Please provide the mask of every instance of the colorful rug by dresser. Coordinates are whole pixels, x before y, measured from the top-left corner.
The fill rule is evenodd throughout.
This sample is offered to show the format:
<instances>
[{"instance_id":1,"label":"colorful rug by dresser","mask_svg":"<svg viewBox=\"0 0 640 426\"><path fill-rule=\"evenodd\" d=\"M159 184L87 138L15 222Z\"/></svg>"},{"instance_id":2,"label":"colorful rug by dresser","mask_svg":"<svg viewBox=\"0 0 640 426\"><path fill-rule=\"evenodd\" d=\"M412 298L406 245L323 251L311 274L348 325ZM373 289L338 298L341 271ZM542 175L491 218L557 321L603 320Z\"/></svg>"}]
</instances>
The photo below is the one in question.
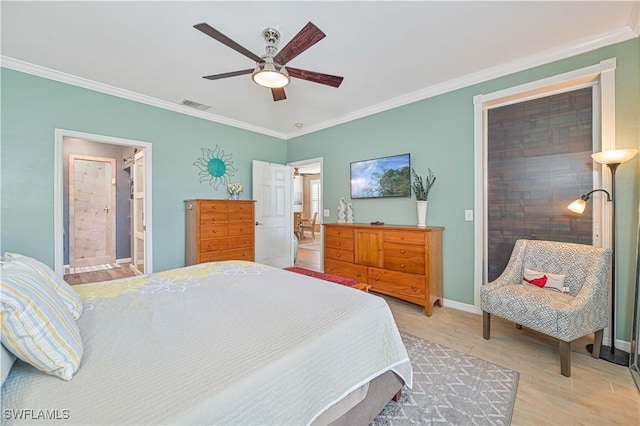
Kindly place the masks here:
<instances>
[{"instance_id":1,"label":"colorful rug by dresser","mask_svg":"<svg viewBox=\"0 0 640 426\"><path fill-rule=\"evenodd\" d=\"M519 373L468 354L462 353L409 334L401 333L414 369L413 389L403 388L400 402L390 401L383 410L372 422L372 426L417 424L421 425L444 424L467 425L509 425L511 422L519 378Z\"/></svg>"},{"instance_id":2,"label":"colorful rug by dresser","mask_svg":"<svg viewBox=\"0 0 640 426\"><path fill-rule=\"evenodd\" d=\"M285 270L292 272L309 276L332 282L339 284L348 286L352 286L358 283L358 281L353 279L348 278L330 274L328 274L299 267L286 267Z\"/></svg>"}]
</instances>

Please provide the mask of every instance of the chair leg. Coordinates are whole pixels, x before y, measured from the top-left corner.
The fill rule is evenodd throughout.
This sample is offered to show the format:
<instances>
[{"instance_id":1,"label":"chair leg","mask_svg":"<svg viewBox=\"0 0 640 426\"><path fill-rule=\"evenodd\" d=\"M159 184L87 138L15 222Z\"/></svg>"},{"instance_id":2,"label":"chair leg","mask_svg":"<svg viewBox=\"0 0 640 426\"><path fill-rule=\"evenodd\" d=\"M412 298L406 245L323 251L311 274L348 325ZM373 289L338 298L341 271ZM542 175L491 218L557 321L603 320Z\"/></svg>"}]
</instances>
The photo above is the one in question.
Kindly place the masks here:
<instances>
[{"instance_id":1,"label":"chair leg","mask_svg":"<svg viewBox=\"0 0 640 426\"><path fill-rule=\"evenodd\" d=\"M560 352L561 374L566 377L571 377L571 342L567 342L560 340L559 342Z\"/></svg>"},{"instance_id":2,"label":"chair leg","mask_svg":"<svg viewBox=\"0 0 640 426\"><path fill-rule=\"evenodd\" d=\"M487 340L491 339L490 338L490 320L491 318L489 313L487 312L483 311L483 338Z\"/></svg>"},{"instance_id":3,"label":"chair leg","mask_svg":"<svg viewBox=\"0 0 640 426\"><path fill-rule=\"evenodd\" d=\"M522 329L522 325L520 324L516 324L516 328L518 329Z\"/></svg>"},{"instance_id":4,"label":"chair leg","mask_svg":"<svg viewBox=\"0 0 640 426\"><path fill-rule=\"evenodd\" d=\"M602 345L603 337L603 333L604 329L600 329L594 333L594 342L592 350L592 357L595 358L600 358L600 353Z\"/></svg>"}]
</instances>

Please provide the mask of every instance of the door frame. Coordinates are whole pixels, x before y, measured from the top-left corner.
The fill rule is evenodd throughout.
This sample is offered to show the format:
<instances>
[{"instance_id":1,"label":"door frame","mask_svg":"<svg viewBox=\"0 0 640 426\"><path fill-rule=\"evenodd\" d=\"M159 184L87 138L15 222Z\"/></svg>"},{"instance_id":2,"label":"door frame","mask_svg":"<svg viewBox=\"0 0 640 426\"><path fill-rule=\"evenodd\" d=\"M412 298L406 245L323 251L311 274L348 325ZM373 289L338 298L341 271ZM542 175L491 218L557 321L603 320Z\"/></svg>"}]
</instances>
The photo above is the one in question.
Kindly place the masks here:
<instances>
[{"instance_id":1,"label":"door frame","mask_svg":"<svg viewBox=\"0 0 640 426\"><path fill-rule=\"evenodd\" d=\"M134 140L88 133L65 129L56 128L54 134L54 255L54 267L56 274L62 277L64 273L64 217L63 213L64 197L63 177L64 157L64 138L71 138L84 139L89 141L114 145L137 147L145 150L145 194L144 207L147 215L146 220L147 232L144 244L146 273L153 273L152 209L152 143Z\"/></svg>"},{"instance_id":2,"label":"door frame","mask_svg":"<svg viewBox=\"0 0 640 426\"><path fill-rule=\"evenodd\" d=\"M78 160L98 162L107 164L108 163L111 167L109 179L109 197L110 201L108 207L113 213L109 219L109 223L106 224L108 231L105 240L105 248L108 252L106 256L102 256L103 259L110 258L105 263L115 263L116 259L116 194L115 181L117 162L115 158L100 157L76 154L69 154L69 182L68 180L69 191L69 264L71 268L78 266L75 256L76 243L75 238L76 232L75 215L75 192L76 188L75 175L75 161Z\"/></svg>"},{"instance_id":3,"label":"door frame","mask_svg":"<svg viewBox=\"0 0 640 426\"><path fill-rule=\"evenodd\" d=\"M321 244L320 249L320 269L324 271L324 234L322 226L324 222L324 186L323 157L317 157L308 159L289 162L286 164L294 168L310 164L320 163L320 197L319 208L318 223L320 227ZM291 181L292 190L293 192L293 178ZM293 214L292 216L292 225L293 227Z\"/></svg>"},{"instance_id":4,"label":"door frame","mask_svg":"<svg viewBox=\"0 0 640 426\"><path fill-rule=\"evenodd\" d=\"M477 216L474 225L474 305L479 309L480 301L480 290L487 277L487 265L484 258L487 248L486 197L487 189L486 150L487 133L486 124L488 109L594 85L594 92L599 87L599 96L594 96L594 101L599 97L599 103L594 102L594 112L598 107L599 117L593 123L593 135L601 134L599 150L610 150L615 148L615 80L616 58L611 58L594 65L491 93L477 95L473 97L474 107L474 208ZM594 219L597 210L601 218L600 223L601 243L602 247L611 247L610 203L603 203L600 196L600 204L594 197ZM601 173L606 166L602 165L599 172L594 173L593 186L611 188L611 173Z\"/></svg>"}]
</instances>

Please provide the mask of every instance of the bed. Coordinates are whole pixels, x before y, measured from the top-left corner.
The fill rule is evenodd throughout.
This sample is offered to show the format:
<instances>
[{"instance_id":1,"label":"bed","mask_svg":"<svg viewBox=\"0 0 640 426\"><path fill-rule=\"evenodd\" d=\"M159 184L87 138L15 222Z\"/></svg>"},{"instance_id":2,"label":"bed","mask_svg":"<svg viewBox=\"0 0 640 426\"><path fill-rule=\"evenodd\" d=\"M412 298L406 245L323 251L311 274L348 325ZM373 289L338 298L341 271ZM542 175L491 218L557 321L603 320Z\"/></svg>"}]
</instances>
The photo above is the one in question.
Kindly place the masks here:
<instances>
[{"instance_id":1,"label":"bed","mask_svg":"<svg viewBox=\"0 0 640 426\"><path fill-rule=\"evenodd\" d=\"M55 416L55 424L259 424L368 423L402 387L412 385L412 367L389 308L384 299L357 290L252 262L226 261L208 263L114 281L74 286L82 300L83 312L77 321L84 351L79 369L69 382L46 374L19 360L12 367L2 387L2 424L43 423L36 415ZM20 410L28 410L26 418L19 419Z\"/></svg>"}]
</instances>

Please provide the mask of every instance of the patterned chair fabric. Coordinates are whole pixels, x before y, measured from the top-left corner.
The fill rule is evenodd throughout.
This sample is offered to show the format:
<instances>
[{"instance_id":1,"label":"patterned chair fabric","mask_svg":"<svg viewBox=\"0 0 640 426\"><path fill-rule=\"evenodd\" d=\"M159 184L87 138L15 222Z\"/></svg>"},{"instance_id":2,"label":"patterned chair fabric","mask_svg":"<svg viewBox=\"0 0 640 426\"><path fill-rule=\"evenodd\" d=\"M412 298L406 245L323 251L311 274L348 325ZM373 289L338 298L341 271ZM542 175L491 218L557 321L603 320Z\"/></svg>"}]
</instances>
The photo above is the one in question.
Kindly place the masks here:
<instances>
[{"instance_id":1,"label":"patterned chair fabric","mask_svg":"<svg viewBox=\"0 0 640 426\"><path fill-rule=\"evenodd\" d=\"M518 240L505 270L496 280L483 286L480 293L481 305L484 314L485 328L485 338L489 337L489 314L493 314L526 327L554 337L566 343L588 334L596 332L602 333L609 321L608 302L609 275L611 263L611 250L578 244L535 240ZM564 285L570 289L567 293L559 293L548 289L522 284L524 268L547 273L565 275Z\"/></svg>"}]
</instances>

